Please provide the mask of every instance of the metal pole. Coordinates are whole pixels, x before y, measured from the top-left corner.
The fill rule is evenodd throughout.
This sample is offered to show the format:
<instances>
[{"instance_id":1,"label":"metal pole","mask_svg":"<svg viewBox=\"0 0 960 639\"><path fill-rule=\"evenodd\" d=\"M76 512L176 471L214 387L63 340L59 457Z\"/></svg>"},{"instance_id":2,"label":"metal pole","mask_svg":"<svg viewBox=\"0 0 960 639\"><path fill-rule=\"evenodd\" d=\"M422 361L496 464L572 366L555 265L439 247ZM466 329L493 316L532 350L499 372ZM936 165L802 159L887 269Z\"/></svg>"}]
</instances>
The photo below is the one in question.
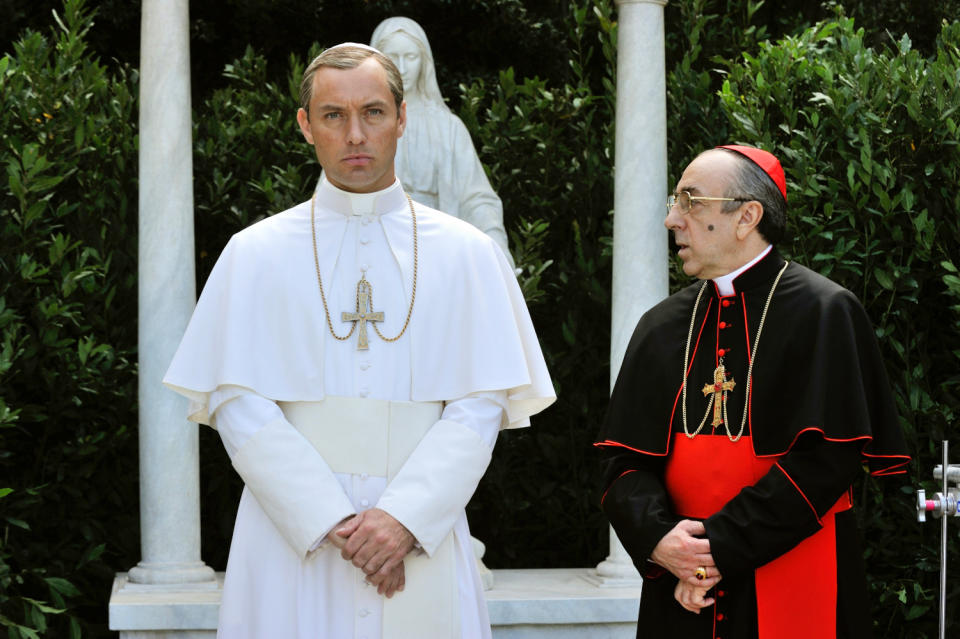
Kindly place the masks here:
<instances>
[{"instance_id":1,"label":"metal pole","mask_svg":"<svg viewBox=\"0 0 960 639\"><path fill-rule=\"evenodd\" d=\"M949 513L947 512L949 463L948 458L948 440L943 440L942 444L943 454L942 469L943 467L942 477L943 513L941 519L941 554L940 587L939 626L939 639L945 639L946 617L947 566L947 522Z\"/></svg>"}]
</instances>

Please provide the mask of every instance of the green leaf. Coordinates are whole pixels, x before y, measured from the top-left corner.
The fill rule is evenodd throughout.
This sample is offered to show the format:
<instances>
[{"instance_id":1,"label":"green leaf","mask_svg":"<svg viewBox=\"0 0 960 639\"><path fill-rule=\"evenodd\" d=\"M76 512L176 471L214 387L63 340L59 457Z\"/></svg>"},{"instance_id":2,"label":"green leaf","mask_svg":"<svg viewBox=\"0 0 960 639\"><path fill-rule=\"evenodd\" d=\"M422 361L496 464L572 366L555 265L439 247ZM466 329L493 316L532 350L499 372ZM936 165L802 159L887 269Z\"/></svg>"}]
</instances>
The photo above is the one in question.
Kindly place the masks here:
<instances>
[{"instance_id":1,"label":"green leaf","mask_svg":"<svg viewBox=\"0 0 960 639\"><path fill-rule=\"evenodd\" d=\"M3 518L12 525L22 528L26 530L31 530L30 526L25 521L9 516Z\"/></svg>"},{"instance_id":2,"label":"green leaf","mask_svg":"<svg viewBox=\"0 0 960 639\"><path fill-rule=\"evenodd\" d=\"M34 599L26 597L21 598L30 604L40 611L49 614L61 614L66 611L63 609L55 608L48 605L44 602Z\"/></svg>"},{"instance_id":3,"label":"green leaf","mask_svg":"<svg viewBox=\"0 0 960 639\"><path fill-rule=\"evenodd\" d=\"M64 578L54 577L45 577L44 580L49 586L62 594L66 596L77 596L81 594L79 590L70 582Z\"/></svg>"},{"instance_id":4,"label":"green leaf","mask_svg":"<svg viewBox=\"0 0 960 639\"><path fill-rule=\"evenodd\" d=\"M893 290L894 288L893 280L888 272L877 267L874 271L874 276L878 283L886 290Z\"/></svg>"},{"instance_id":5,"label":"green leaf","mask_svg":"<svg viewBox=\"0 0 960 639\"><path fill-rule=\"evenodd\" d=\"M20 159L23 170L29 173L33 168L37 162L39 154L39 149L38 145L34 143L31 143L24 146L21 152Z\"/></svg>"},{"instance_id":6,"label":"green leaf","mask_svg":"<svg viewBox=\"0 0 960 639\"><path fill-rule=\"evenodd\" d=\"M905 615L905 618L908 622L919 618L923 616L931 609L930 606L917 604L915 604L910 607L908 611Z\"/></svg>"}]
</instances>

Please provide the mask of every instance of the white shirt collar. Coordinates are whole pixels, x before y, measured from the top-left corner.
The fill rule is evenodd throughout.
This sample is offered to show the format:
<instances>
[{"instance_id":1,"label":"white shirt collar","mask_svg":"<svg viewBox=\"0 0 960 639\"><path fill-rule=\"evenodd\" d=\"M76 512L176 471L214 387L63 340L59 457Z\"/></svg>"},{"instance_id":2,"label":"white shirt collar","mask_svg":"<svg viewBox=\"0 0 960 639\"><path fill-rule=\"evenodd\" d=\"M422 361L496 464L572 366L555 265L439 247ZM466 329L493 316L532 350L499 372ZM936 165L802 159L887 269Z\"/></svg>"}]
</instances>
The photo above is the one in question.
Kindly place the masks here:
<instances>
[{"instance_id":1,"label":"white shirt collar","mask_svg":"<svg viewBox=\"0 0 960 639\"><path fill-rule=\"evenodd\" d=\"M365 217L376 216L393 211L406 205L406 198L399 180L395 178L394 183L384 189L368 193L358 193L346 191L335 186L326 179L325 175L321 175L316 188L315 194L317 207L338 213L347 216L355 215Z\"/></svg>"},{"instance_id":2,"label":"white shirt collar","mask_svg":"<svg viewBox=\"0 0 960 639\"><path fill-rule=\"evenodd\" d=\"M727 296L735 294L734 279L747 270L758 262L772 250L772 245L768 244L766 248L750 261L732 272L722 276L713 279L720 296Z\"/></svg>"}]
</instances>

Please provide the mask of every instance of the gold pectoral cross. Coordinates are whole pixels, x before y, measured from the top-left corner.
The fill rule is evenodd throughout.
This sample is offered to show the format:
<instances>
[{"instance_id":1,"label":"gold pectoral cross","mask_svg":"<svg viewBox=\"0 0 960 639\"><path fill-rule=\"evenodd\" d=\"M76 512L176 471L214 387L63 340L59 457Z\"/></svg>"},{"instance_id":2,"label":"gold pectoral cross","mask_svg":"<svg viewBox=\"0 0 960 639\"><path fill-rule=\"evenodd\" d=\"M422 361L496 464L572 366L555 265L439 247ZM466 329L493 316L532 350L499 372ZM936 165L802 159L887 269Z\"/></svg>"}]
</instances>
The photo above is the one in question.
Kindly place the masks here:
<instances>
[{"instance_id":1,"label":"gold pectoral cross","mask_svg":"<svg viewBox=\"0 0 960 639\"><path fill-rule=\"evenodd\" d=\"M719 365L715 370L713 376L714 379L713 384L705 384L702 391L705 396L713 394L713 415L712 426L716 426L723 423L723 415L725 412L726 396L726 392L734 389L736 382L732 379L726 382L726 374L724 365L721 358Z\"/></svg>"},{"instance_id":2,"label":"gold pectoral cross","mask_svg":"<svg viewBox=\"0 0 960 639\"><path fill-rule=\"evenodd\" d=\"M356 312L342 312L342 322L356 322L355 327L359 326L357 350L368 350L367 322L384 322L384 312L372 312L372 287L363 274L357 286L357 293Z\"/></svg>"}]
</instances>

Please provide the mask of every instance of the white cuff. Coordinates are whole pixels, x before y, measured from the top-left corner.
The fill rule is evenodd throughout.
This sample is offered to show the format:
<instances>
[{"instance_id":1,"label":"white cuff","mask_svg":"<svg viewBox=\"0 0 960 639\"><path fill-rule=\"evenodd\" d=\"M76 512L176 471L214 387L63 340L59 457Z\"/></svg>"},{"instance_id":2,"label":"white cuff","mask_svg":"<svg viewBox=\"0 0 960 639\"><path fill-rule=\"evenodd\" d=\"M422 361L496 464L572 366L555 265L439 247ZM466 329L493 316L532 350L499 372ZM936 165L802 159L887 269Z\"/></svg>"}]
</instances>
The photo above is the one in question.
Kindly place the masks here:
<instances>
[{"instance_id":1,"label":"white cuff","mask_svg":"<svg viewBox=\"0 0 960 639\"><path fill-rule=\"evenodd\" d=\"M390 483L376 506L387 512L405 526L422 546L425 552L431 556L451 530L476 488L491 459L492 448L473 430L456 422L442 419L430 429Z\"/></svg>"},{"instance_id":2,"label":"white cuff","mask_svg":"<svg viewBox=\"0 0 960 639\"><path fill-rule=\"evenodd\" d=\"M233 465L277 529L299 556L306 557L309 551L318 549L327 534L338 522L356 512L333 473L320 455L298 431L281 417L269 423L253 434L233 457Z\"/></svg>"}]
</instances>

